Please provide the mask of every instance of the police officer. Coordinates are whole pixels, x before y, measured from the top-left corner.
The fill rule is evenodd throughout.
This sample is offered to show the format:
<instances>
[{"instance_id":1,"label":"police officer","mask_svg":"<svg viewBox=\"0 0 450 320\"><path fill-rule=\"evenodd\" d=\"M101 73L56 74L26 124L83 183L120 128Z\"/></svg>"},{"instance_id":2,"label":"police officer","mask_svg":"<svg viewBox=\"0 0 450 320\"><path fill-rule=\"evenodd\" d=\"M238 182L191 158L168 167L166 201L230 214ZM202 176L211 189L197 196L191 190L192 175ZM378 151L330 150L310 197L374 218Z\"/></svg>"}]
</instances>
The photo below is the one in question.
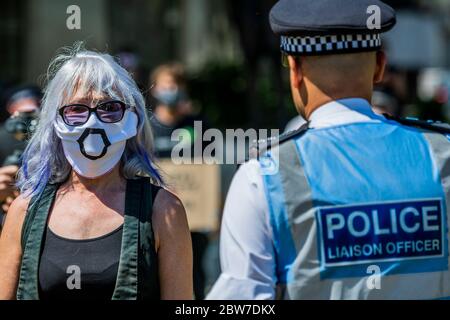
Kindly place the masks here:
<instances>
[{"instance_id":1,"label":"police officer","mask_svg":"<svg viewBox=\"0 0 450 320\"><path fill-rule=\"evenodd\" d=\"M450 296L450 278L448 254L448 206L450 202L450 142L444 133L449 131L444 127L412 120L400 121L375 114L370 104L374 84L382 80L386 62L385 54L381 50L380 34L392 28L395 23L395 13L392 8L377 0L281 0L271 9L270 20L273 31L281 37L281 49L289 68L292 96L299 113L308 121L306 126L279 139L278 143L270 145L258 159L251 160L240 167L230 188L223 214L220 250L222 273L209 295L209 299L378 299L441 298ZM370 26L372 19L379 19L377 27Z\"/></svg>"}]
</instances>

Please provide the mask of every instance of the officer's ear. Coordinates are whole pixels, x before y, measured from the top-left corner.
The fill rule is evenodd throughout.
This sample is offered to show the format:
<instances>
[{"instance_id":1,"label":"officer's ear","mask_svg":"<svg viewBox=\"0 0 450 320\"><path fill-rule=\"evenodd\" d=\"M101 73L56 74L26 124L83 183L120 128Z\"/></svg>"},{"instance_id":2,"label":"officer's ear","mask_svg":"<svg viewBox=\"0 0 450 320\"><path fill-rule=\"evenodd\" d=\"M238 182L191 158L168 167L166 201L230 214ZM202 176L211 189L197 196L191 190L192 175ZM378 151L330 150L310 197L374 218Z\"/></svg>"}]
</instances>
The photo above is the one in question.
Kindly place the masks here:
<instances>
[{"instance_id":1,"label":"officer's ear","mask_svg":"<svg viewBox=\"0 0 450 320\"><path fill-rule=\"evenodd\" d=\"M288 56L288 62L290 71L290 75L291 85L296 89L300 89L301 85L303 81L303 74L301 68L301 62L300 57Z\"/></svg>"},{"instance_id":2,"label":"officer's ear","mask_svg":"<svg viewBox=\"0 0 450 320\"><path fill-rule=\"evenodd\" d=\"M378 84L378 83L382 82L384 75L387 62L387 57L385 52L381 50L376 52L376 66L373 81L374 84Z\"/></svg>"}]
</instances>

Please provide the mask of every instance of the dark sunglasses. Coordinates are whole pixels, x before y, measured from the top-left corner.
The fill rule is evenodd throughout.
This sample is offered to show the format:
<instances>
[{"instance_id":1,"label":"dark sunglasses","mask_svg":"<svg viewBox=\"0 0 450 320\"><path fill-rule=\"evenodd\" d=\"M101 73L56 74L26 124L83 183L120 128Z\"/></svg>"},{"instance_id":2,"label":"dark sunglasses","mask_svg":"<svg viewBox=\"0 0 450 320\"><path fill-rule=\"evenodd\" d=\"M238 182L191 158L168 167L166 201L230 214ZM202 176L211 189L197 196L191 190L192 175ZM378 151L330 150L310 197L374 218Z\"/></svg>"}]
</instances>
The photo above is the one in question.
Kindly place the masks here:
<instances>
[{"instance_id":1,"label":"dark sunglasses","mask_svg":"<svg viewBox=\"0 0 450 320\"><path fill-rule=\"evenodd\" d=\"M121 121L123 118L125 111L130 108L124 102L117 100L113 100L100 103L93 108L91 108L87 105L78 103L66 105L60 108L59 111L60 116L61 116L66 124L70 126L77 126L85 124L88 120L92 112L94 112L99 120L105 123L115 123Z\"/></svg>"}]
</instances>

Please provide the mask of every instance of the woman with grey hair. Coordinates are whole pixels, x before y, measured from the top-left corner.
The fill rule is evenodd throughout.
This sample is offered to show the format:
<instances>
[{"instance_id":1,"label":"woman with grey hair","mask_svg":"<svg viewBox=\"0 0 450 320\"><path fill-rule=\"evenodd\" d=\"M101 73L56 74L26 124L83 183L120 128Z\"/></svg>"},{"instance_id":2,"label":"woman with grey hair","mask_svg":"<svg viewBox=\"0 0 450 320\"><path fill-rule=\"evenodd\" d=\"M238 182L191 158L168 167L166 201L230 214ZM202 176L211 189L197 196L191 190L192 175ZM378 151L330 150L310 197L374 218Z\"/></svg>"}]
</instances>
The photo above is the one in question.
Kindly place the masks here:
<instances>
[{"instance_id":1,"label":"woman with grey hair","mask_svg":"<svg viewBox=\"0 0 450 320\"><path fill-rule=\"evenodd\" d=\"M192 299L192 248L184 207L178 198L164 188L164 184L152 159L152 136L143 98L131 77L110 55L87 51L77 47L58 55L50 65L48 72L48 83L43 101L39 124L24 153L18 180L21 195L10 206L0 241L0 299Z\"/></svg>"}]
</instances>

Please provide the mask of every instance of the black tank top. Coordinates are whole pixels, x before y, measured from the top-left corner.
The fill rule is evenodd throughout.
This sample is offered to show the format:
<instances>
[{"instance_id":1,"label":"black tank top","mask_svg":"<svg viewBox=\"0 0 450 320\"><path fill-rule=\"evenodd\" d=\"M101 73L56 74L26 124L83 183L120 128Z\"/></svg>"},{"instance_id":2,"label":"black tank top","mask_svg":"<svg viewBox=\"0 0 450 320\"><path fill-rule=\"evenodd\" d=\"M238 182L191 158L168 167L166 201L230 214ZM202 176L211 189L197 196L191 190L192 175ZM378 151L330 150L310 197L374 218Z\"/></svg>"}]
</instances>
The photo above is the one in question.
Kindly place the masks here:
<instances>
[{"instance_id":1,"label":"black tank top","mask_svg":"<svg viewBox=\"0 0 450 320\"><path fill-rule=\"evenodd\" d=\"M39 265L39 299L44 300L111 300L115 288L120 256L123 224L119 228L105 235L91 239L80 240L64 238L53 233L50 228L46 228L44 243ZM153 201L160 188L152 185L152 195Z\"/></svg>"},{"instance_id":2,"label":"black tank top","mask_svg":"<svg viewBox=\"0 0 450 320\"><path fill-rule=\"evenodd\" d=\"M113 294L117 275L120 256L123 224L119 228L107 234L97 238L82 240L66 239L55 234L47 226L44 247L40 260L39 275L40 300L68 299L72 300L87 299L111 300Z\"/></svg>"}]
</instances>

